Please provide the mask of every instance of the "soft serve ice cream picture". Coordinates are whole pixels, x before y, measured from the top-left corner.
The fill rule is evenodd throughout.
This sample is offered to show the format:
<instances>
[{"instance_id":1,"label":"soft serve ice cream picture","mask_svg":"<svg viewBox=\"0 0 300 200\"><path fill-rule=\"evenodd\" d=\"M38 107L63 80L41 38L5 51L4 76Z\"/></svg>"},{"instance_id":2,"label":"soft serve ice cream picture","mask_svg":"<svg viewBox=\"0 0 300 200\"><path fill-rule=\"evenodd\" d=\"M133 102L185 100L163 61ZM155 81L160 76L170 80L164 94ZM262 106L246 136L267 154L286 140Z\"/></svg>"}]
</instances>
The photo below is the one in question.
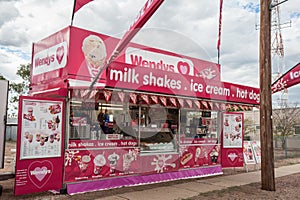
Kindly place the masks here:
<instances>
[{"instance_id":1,"label":"soft serve ice cream picture","mask_svg":"<svg viewBox=\"0 0 300 200\"><path fill-rule=\"evenodd\" d=\"M86 60L88 70L91 76L91 77L95 77L97 74L101 69L104 66L106 57L106 49L104 41L99 37L94 35L90 35L83 40L82 45L82 51Z\"/></svg>"}]
</instances>

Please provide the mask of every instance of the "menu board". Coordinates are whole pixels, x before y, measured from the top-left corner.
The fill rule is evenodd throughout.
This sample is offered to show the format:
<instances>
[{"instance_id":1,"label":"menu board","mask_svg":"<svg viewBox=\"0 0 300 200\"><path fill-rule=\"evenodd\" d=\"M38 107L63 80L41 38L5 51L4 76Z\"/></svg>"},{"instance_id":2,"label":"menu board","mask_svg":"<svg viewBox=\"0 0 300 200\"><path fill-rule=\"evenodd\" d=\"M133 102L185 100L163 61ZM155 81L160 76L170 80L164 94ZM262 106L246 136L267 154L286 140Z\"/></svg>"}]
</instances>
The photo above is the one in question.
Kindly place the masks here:
<instances>
[{"instance_id":1,"label":"menu board","mask_svg":"<svg viewBox=\"0 0 300 200\"><path fill-rule=\"evenodd\" d=\"M62 101L54 101L48 102L39 100L23 99L22 115L21 138L20 155L20 159L38 158L55 157L60 157L62 152L61 145L62 123L61 123L63 115L62 112Z\"/></svg>"},{"instance_id":2,"label":"menu board","mask_svg":"<svg viewBox=\"0 0 300 200\"><path fill-rule=\"evenodd\" d=\"M14 195L20 195L51 190L58 190L62 188L63 178L63 172L62 168L64 164L64 131L64 111L65 103L64 99L45 98L24 96L20 96L19 102L18 125L16 161L15 181L14 190Z\"/></svg>"},{"instance_id":3,"label":"menu board","mask_svg":"<svg viewBox=\"0 0 300 200\"><path fill-rule=\"evenodd\" d=\"M237 113L235 114L224 114L223 121L223 133L224 131L223 138L223 147L226 148L232 148L236 147L239 148L243 148L243 138L242 140L243 133L243 124L242 115Z\"/></svg>"}]
</instances>

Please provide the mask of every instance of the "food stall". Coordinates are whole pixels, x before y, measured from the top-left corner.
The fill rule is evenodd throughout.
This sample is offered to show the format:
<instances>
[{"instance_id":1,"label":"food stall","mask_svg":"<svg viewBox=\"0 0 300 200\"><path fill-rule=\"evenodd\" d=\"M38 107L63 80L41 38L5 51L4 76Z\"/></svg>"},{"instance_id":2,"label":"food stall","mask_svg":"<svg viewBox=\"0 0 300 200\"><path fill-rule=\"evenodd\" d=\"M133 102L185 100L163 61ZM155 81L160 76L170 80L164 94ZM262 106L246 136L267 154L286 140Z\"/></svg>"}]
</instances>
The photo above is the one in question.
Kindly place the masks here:
<instances>
[{"instance_id":1,"label":"food stall","mask_svg":"<svg viewBox=\"0 0 300 200\"><path fill-rule=\"evenodd\" d=\"M26 123L43 131L48 139L43 146L47 148L51 141L61 149L55 155L59 162L52 163L49 154L47 161L38 160L34 169L30 170L28 159L35 159L35 156L25 157L17 149L16 181L15 188L18 194L25 193L23 188L32 181L39 190L65 189L68 194L126 186L146 184L182 179L209 176L222 174L222 131L225 117L230 118L229 110L249 110L259 104L259 89L220 81L220 65L210 62L134 43L130 43L109 67L105 69L92 90L88 89L91 82L115 47L119 40L109 36L74 27L68 27L34 44L31 71L30 98L26 101L34 111L36 120ZM58 163L62 169L56 179L61 184L48 188L46 182L55 177L49 167ZM34 144L41 131L30 130L34 141L30 143L24 139L26 130L20 128L18 134L21 141L18 146ZM242 115L235 113L235 119L240 123L232 132L235 138L243 136ZM52 124L41 126L46 122L37 115L43 106L47 108L43 115L52 119ZM39 98L52 101L59 100L59 102L38 104L38 108L29 103ZM58 135L52 137L51 125L61 129ZM56 105L63 107L59 111L59 123L52 110L57 110ZM28 112L28 106L23 106L20 112ZM25 170L29 171L26 181L23 180ZM30 113L20 113L24 117ZM230 156L233 149L228 148ZM57 137L62 140L57 144ZM36 145L34 151L41 147Z\"/></svg>"}]
</instances>

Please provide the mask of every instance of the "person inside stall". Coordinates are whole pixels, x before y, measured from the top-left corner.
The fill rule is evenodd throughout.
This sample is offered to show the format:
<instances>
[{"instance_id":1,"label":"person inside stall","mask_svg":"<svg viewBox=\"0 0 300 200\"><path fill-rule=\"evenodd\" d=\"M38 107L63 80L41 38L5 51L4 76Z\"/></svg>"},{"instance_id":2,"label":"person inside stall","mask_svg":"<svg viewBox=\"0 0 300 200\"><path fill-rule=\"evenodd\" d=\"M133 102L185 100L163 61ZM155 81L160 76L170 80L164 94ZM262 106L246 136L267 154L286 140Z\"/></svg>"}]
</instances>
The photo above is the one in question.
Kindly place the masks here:
<instances>
[{"instance_id":1,"label":"person inside stall","mask_svg":"<svg viewBox=\"0 0 300 200\"><path fill-rule=\"evenodd\" d=\"M138 128L138 116L139 118L138 114L138 112L135 117L135 119L132 119L131 124L131 126L136 128L137 126Z\"/></svg>"},{"instance_id":2,"label":"person inside stall","mask_svg":"<svg viewBox=\"0 0 300 200\"><path fill-rule=\"evenodd\" d=\"M101 127L103 126L104 118L104 114L102 110L103 109L101 109L97 117L97 119Z\"/></svg>"},{"instance_id":3,"label":"person inside stall","mask_svg":"<svg viewBox=\"0 0 300 200\"><path fill-rule=\"evenodd\" d=\"M109 110L105 109L105 112L103 116L103 123L102 127L101 127L103 131L105 134L109 134L109 129L108 125L109 119L108 111Z\"/></svg>"},{"instance_id":4,"label":"person inside stall","mask_svg":"<svg viewBox=\"0 0 300 200\"><path fill-rule=\"evenodd\" d=\"M77 129L73 126L73 121L74 113L72 109L70 111L70 122L69 120L70 126L70 135L71 139L76 138L80 137L79 136Z\"/></svg>"}]
</instances>

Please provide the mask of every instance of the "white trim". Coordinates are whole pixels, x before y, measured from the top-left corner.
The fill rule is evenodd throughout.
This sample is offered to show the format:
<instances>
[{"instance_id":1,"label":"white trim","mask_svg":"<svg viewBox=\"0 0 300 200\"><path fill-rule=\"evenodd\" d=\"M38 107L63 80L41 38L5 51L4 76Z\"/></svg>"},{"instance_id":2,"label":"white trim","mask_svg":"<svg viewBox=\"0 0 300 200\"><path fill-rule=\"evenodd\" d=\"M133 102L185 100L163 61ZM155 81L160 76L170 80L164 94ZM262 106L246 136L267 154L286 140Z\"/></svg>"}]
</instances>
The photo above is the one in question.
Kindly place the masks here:
<instances>
[{"instance_id":1,"label":"white trim","mask_svg":"<svg viewBox=\"0 0 300 200\"><path fill-rule=\"evenodd\" d=\"M88 88L91 84L91 82L90 81L86 81L74 79L68 79L69 85L71 88L75 88L78 87L78 88L82 87L86 87ZM94 87L100 87L104 88L105 87L105 83L95 83Z\"/></svg>"},{"instance_id":2,"label":"white trim","mask_svg":"<svg viewBox=\"0 0 300 200\"><path fill-rule=\"evenodd\" d=\"M46 90L36 92L32 92L31 95L33 95L45 93L49 92L58 91L58 90L63 88L60 87L58 88L54 88Z\"/></svg>"}]
</instances>

